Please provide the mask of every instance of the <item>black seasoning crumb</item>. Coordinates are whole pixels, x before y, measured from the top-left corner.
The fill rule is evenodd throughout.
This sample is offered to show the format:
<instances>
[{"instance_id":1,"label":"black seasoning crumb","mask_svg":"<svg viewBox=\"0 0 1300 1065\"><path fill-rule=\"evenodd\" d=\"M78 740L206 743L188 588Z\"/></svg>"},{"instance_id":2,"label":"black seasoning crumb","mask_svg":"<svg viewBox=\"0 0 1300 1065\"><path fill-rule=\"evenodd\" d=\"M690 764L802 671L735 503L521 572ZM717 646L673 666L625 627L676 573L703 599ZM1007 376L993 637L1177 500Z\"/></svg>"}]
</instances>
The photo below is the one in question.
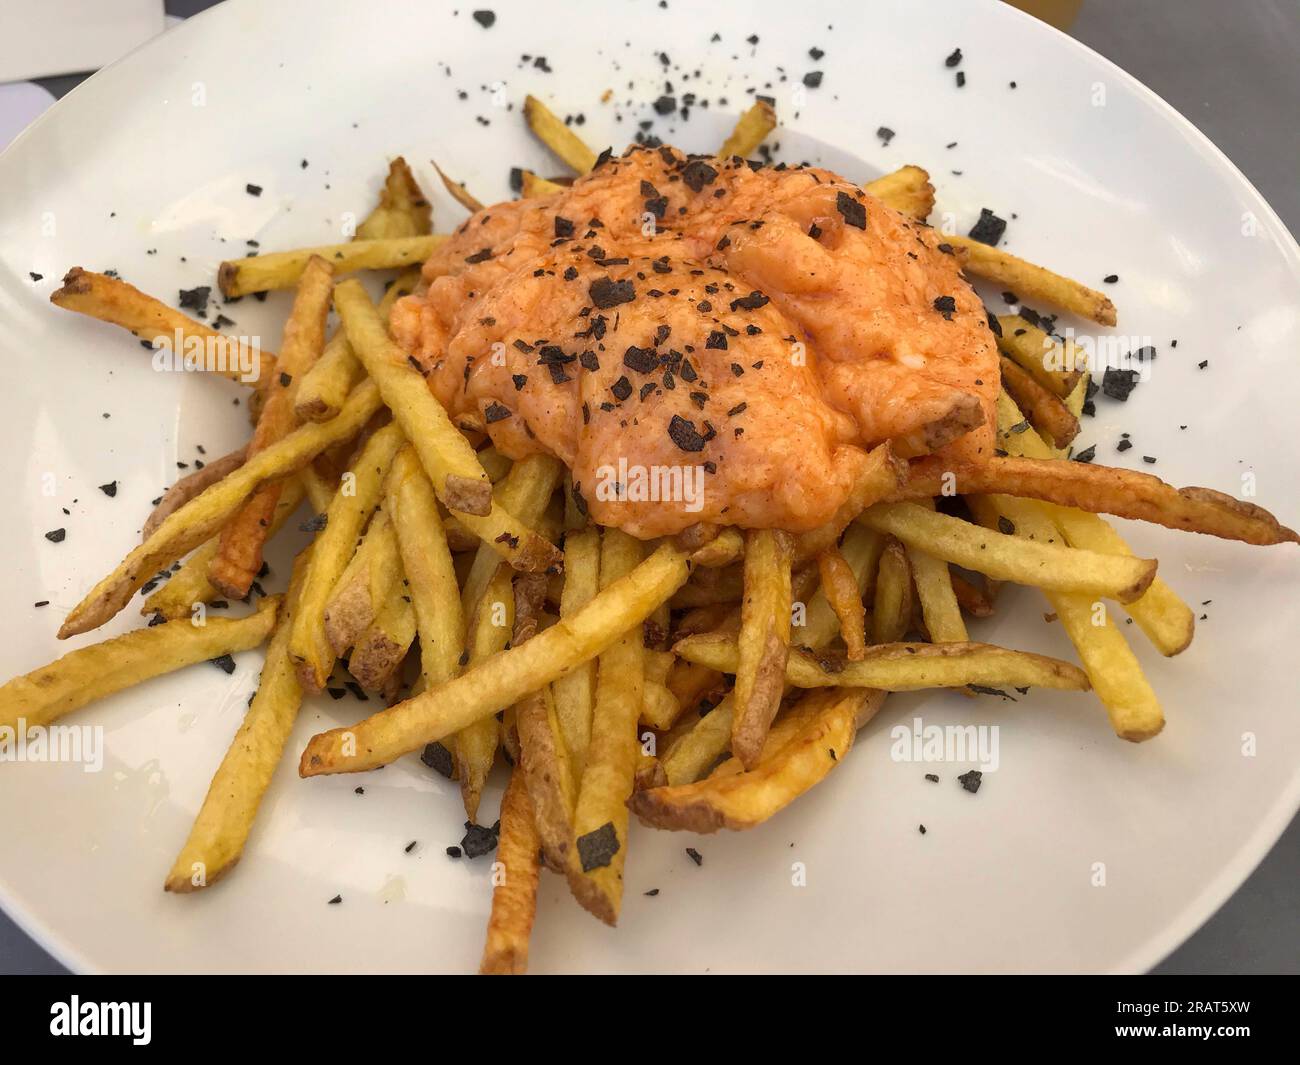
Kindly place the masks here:
<instances>
[{"instance_id":1,"label":"black seasoning crumb","mask_svg":"<svg viewBox=\"0 0 1300 1065\"><path fill-rule=\"evenodd\" d=\"M749 310L756 310L769 303L769 298L760 291L754 290L749 295L731 301L730 309L734 312L740 309Z\"/></svg>"},{"instance_id":2,"label":"black seasoning crumb","mask_svg":"<svg viewBox=\"0 0 1300 1065\"><path fill-rule=\"evenodd\" d=\"M887 146L895 135L895 131L887 127L882 126L877 129L876 134L880 139L883 145Z\"/></svg>"},{"instance_id":3,"label":"black seasoning crumb","mask_svg":"<svg viewBox=\"0 0 1300 1065\"><path fill-rule=\"evenodd\" d=\"M694 423L677 415L673 415L669 426L668 433L674 444L682 450L688 452L698 452L704 449L705 440L695 427Z\"/></svg>"},{"instance_id":4,"label":"black seasoning crumb","mask_svg":"<svg viewBox=\"0 0 1300 1065\"><path fill-rule=\"evenodd\" d=\"M1103 282L1107 284L1113 284L1118 282L1119 278L1117 274L1111 274L1103 277Z\"/></svg>"},{"instance_id":5,"label":"black seasoning crumb","mask_svg":"<svg viewBox=\"0 0 1300 1065\"><path fill-rule=\"evenodd\" d=\"M249 183L250 184L246 184L246 192L250 195L256 197L260 196L263 190L261 186Z\"/></svg>"},{"instance_id":6,"label":"black seasoning crumb","mask_svg":"<svg viewBox=\"0 0 1300 1065\"><path fill-rule=\"evenodd\" d=\"M690 859L698 866L701 866L703 859L701 854L694 848L686 848L685 852Z\"/></svg>"},{"instance_id":7,"label":"black seasoning crumb","mask_svg":"<svg viewBox=\"0 0 1300 1065\"><path fill-rule=\"evenodd\" d=\"M1007 535L1014 535L1016 530L1014 523L1009 519L1003 515L999 515L997 525L1000 532Z\"/></svg>"},{"instance_id":8,"label":"black seasoning crumb","mask_svg":"<svg viewBox=\"0 0 1300 1065\"><path fill-rule=\"evenodd\" d=\"M335 896L328 901L328 905L335 905L340 904L343 900L341 894Z\"/></svg>"},{"instance_id":9,"label":"black seasoning crumb","mask_svg":"<svg viewBox=\"0 0 1300 1065\"><path fill-rule=\"evenodd\" d=\"M45 538L52 543L60 543L64 541L66 537L66 528L58 528L45 533Z\"/></svg>"},{"instance_id":10,"label":"black seasoning crumb","mask_svg":"<svg viewBox=\"0 0 1300 1065\"><path fill-rule=\"evenodd\" d=\"M717 175L717 170L702 160L697 159L689 162L682 170L682 181L694 192L700 192L705 186L713 183Z\"/></svg>"},{"instance_id":11,"label":"black seasoning crumb","mask_svg":"<svg viewBox=\"0 0 1300 1065\"><path fill-rule=\"evenodd\" d=\"M843 191L838 191L836 197L836 208L844 220L845 224L861 229L866 230L866 214L865 205Z\"/></svg>"},{"instance_id":12,"label":"black seasoning crumb","mask_svg":"<svg viewBox=\"0 0 1300 1065\"><path fill-rule=\"evenodd\" d=\"M466 832L459 845L467 858L473 859L487 854L496 849L498 842L497 833L491 828L467 822L465 822Z\"/></svg>"},{"instance_id":13,"label":"black seasoning crumb","mask_svg":"<svg viewBox=\"0 0 1300 1065\"><path fill-rule=\"evenodd\" d=\"M925 835L927 832L926 826L923 824L919 824L919 830L920 834Z\"/></svg>"},{"instance_id":14,"label":"black seasoning crumb","mask_svg":"<svg viewBox=\"0 0 1300 1065\"><path fill-rule=\"evenodd\" d=\"M636 372L644 374L652 373L659 365L658 357L653 349L628 346L623 358L623 364Z\"/></svg>"},{"instance_id":15,"label":"black seasoning crumb","mask_svg":"<svg viewBox=\"0 0 1300 1065\"><path fill-rule=\"evenodd\" d=\"M932 773L928 773L924 775L924 779L930 782L934 783L938 783L940 779L938 775Z\"/></svg>"},{"instance_id":16,"label":"black seasoning crumb","mask_svg":"<svg viewBox=\"0 0 1300 1065\"><path fill-rule=\"evenodd\" d=\"M481 26L486 29L492 27L496 19L495 13L491 10L481 9L472 12L472 18Z\"/></svg>"},{"instance_id":17,"label":"black seasoning crumb","mask_svg":"<svg viewBox=\"0 0 1300 1065\"><path fill-rule=\"evenodd\" d=\"M44 607L49 605L50 600L42 600L34 603L34 607L39 608Z\"/></svg>"},{"instance_id":18,"label":"black seasoning crumb","mask_svg":"<svg viewBox=\"0 0 1300 1065\"><path fill-rule=\"evenodd\" d=\"M1102 392L1108 397L1122 401L1126 401L1129 395L1138 383L1139 371L1114 368L1107 368L1104 372L1101 387Z\"/></svg>"},{"instance_id":19,"label":"black seasoning crumb","mask_svg":"<svg viewBox=\"0 0 1300 1065\"><path fill-rule=\"evenodd\" d=\"M462 851L460 847L453 845L445 848L445 853L452 858L458 858L462 857Z\"/></svg>"},{"instance_id":20,"label":"black seasoning crumb","mask_svg":"<svg viewBox=\"0 0 1300 1065\"><path fill-rule=\"evenodd\" d=\"M598 828L577 838L577 847L582 868L584 872L608 866L620 848L616 830L612 822L607 822Z\"/></svg>"},{"instance_id":21,"label":"black seasoning crumb","mask_svg":"<svg viewBox=\"0 0 1300 1065\"><path fill-rule=\"evenodd\" d=\"M963 55L960 48L956 48L953 52L946 57L944 62L947 68L954 68L962 61Z\"/></svg>"},{"instance_id":22,"label":"black seasoning crumb","mask_svg":"<svg viewBox=\"0 0 1300 1065\"><path fill-rule=\"evenodd\" d=\"M554 234L556 238L568 238L574 236L575 226L572 220L557 215L553 221Z\"/></svg>"},{"instance_id":23,"label":"black seasoning crumb","mask_svg":"<svg viewBox=\"0 0 1300 1065\"><path fill-rule=\"evenodd\" d=\"M960 88L964 87L966 82L966 76L964 72L959 71L956 76L956 86Z\"/></svg>"},{"instance_id":24,"label":"black seasoning crumb","mask_svg":"<svg viewBox=\"0 0 1300 1065\"><path fill-rule=\"evenodd\" d=\"M973 794L978 792L982 782L982 772L977 770L971 770L957 778L962 787Z\"/></svg>"},{"instance_id":25,"label":"black seasoning crumb","mask_svg":"<svg viewBox=\"0 0 1300 1065\"><path fill-rule=\"evenodd\" d=\"M111 498L115 497L117 493L117 482L113 481L99 486L99 490L107 496Z\"/></svg>"},{"instance_id":26,"label":"black seasoning crumb","mask_svg":"<svg viewBox=\"0 0 1300 1065\"><path fill-rule=\"evenodd\" d=\"M979 219L968 233L970 238L995 247L1003 236L1007 225L1007 221L995 215L989 208L982 208Z\"/></svg>"},{"instance_id":27,"label":"black seasoning crumb","mask_svg":"<svg viewBox=\"0 0 1300 1065\"><path fill-rule=\"evenodd\" d=\"M805 86L809 88L819 88L822 82L823 76L823 71L810 71L804 75L802 81Z\"/></svg>"},{"instance_id":28,"label":"black seasoning crumb","mask_svg":"<svg viewBox=\"0 0 1300 1065\"><path fill-rule=\"evenodd\" d=\"M34 282L38 282L42 280L44 275L40 273L34 272L29 271L29 275L30 279Z\"/></svg>"},{"instance_id":29,"label":"black seasoning crumb","mask_svg":"<svg viewBox=\"0 0 1300 1065\"><path fill-rule=\"evenodd\" d=\"M491 248L486 247L481 249L477 252L465 257L464 262L471 264L478 264L492 259L492 252Z\"/></svg>"},{"instance_id":30,"label":"black seasoning crumb","mask_svg":"<svg viewBox=\"0 0 1300 1065\"><path fill-rule=\"evenodd\" d=\"M1121 452L1127 451L1133 446L1131 441L1127 439L1121 439L1117 445L1117 450Z\"/></svg>"},{"instance_id":31,"label":"black seasoning crumb","mask_svg":"<svg viewBox=\"0 0 1300 1065\"><path fill-rule=\"evenodd\" d=\"M589 295L596 307L605 309L633 301L635 297L635 289L631 280L615 281L606 276L593 281L589 288Z\"/></svg>"},{"instance_id":32,"label":"black seasoning crumb","mask_svg":"<svg viewBox=\"0 0 1300 1065\"><path fill-rule=\"evenodd\" d=\"M1091 463L1095 457L1096 445L1092 445L1073 456L1073 460L1082 463Z\"/></svg>"},{"instance_id":33,"label":"black seasoning crumb","mask_svg":"<svg viewBox=\"0 0 1300 1065\"><path fill-rule=\"evenodd\" d=\"M620 403L629 398L632 392L632 386L626 375L622 375L609 389Z\"/></svg>"},{"instance_id":34,"label":"black seasoning crumb","mask_svg":"<svg viewBox=\"0 0 1300 1065\"><path fill-rule=\"evenodd\" d=\"M235 671L235 663L231 654L226 654L210 660L212 664L229 675Z\"/></svg>"},{"instance_id":35,"label":"black seasoning crumb","mask_svg":"<svg viewBox=\"0 0 1300 1065\"><path fill-rule=\"evenodd\" d=\"M676 109L676 98L669 95L663 95L653 102L653 108L658 115L668 115L673 113Z\"/></svg>"},{"instance_id":36,"label":"black seasoning crumb","mask_svg":"<svg viewBox=\"0 0 1300 1065\"><path fill-rule=\"evenodd\" d=\"M643 893L646 897L655 897L659 895L661 889L653 888Z\"/></svg>"},{"instance_id":37,"label":"black seasoning crumb","mask_svg":"<svg viewBox=\"0 0 1300 1065\"><path fill-rule=\"evenodd\" d=\"M492 401L485 409L484 413L485 423L490 424L512 417L512 413L508 408L496 401Z\"/></svg>"},{"instance_id":38,"label":"black seasoning crumb","mask_svg":"<svg viewBox=\"0 0 1300 1065\"><path fill-rule=\"evenodd\" d=\"M727 350L728 344L726 334L721 331L715 330L710 332L706 342L706 349L721 350Z\"/></svg>"},{"instance_id":39,"label":"black seasoning crumb","mask_svg":"<svg viewBox=\"0 0 1300 1065\"><path fill-rule=\"evenodd\" d=\"M189 290L179 290L178 304L181 308L203 313L209 300L212 286L198 286Z\"/></svg>"},{"instance_id":40,"label":"black seasoning crumb","mask_svg":"<svg viewBox=\"0 0 1300 1065\"><path fill-rule=\"evenodd\" d=\"M955 297L948 295L935 298L933 302L934 309L940 313L946 321L951 321L952 317L956 310Z\"/></svg>"},{"instance_id":41,"label":"black seasoning crumb","mask_svg":"<svg viewBox=\"0 0 1300 1065\"><path fill-rule=\"evenodd\" d=\"M1208 365L1208 360L1204 360L1197 364L1199 369L1205 369Z\"/></svg>"},{"instance_id":42,"label":"black seasoning crumb","mask_svg":"<svg viewBox=\"0 0 1300 1065\"><path fill-rule=\"evenodd\" d=\"M1142 458L1143 462L1147 464L1155 464L1157 460L1154 456L1147 456L1143 455Z\"/></svg>"}]
</instances>

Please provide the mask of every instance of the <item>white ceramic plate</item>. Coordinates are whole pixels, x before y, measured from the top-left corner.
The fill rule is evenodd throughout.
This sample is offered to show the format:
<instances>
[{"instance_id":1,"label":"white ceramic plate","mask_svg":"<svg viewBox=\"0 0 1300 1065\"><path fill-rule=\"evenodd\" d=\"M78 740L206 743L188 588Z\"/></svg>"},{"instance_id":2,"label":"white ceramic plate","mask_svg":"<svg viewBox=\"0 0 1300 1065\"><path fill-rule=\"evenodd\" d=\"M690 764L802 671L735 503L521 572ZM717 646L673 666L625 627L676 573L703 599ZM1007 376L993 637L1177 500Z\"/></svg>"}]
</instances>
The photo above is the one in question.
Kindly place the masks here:
<instances>
[{"instance_id":1,"label":"white ceramic plate","mask_svg":"<svg viewBox=\"0 0 1300 1065\"><path fill-rule=\"evenodd\" d=\"M588 142L623 146L667 80L714 102L654 131L692 151L716 146L753 89L778 99L782 158L827 162L862 180L911 161L933 172L940 206L965 231L986 205L1009 219L1008 246L1095 285L1112 272L1124 333L1159 349L1152 376L1125 404L1101 401L1083 436L1102 461L1151 469L1172 482L1257 494L1294 525L1299 520L1294 412L1300 404L1300 254L1272 211L1230 163L1190 125L1130 77L1062 35L1002 4L959 2L688 4L570 2L548 20L532 5L492 0L497 22L487 30L450 4L231 3L182 25L74 91L0 157L0 343L8 369L3 481L11 490L0 532L6 567L0 674L22 673L68 649L53 639L59 616L130 548L153 496L202 445L217 455L247 434L236 386L154 371L132 338L53 309L45 300L66 267L109 268L162 297L204 283L252 237L267 249L339 240L345 213L369 210L386 157L403 152L432 190L431 155L486 199L505 197L511 164L558 170L526 133L518 105L529 90L584 119ZM1127 628L1168 713L1164 735L1139 747L1115 740L1095 700L1035 693L1024 699L894 698L833 777L759 831L708 838L636 831L621 928L613 932L584 916L548 876L532 948L534 971L1144 970L1176 947L1243 881L1295 812L1300 786L1294 660L1300 555L1125 524L1125 534L1207 618L1184 656L1163 661ZM23 763L0 767L0 894L7 909L69 966L93 970L473 970L489 905L489 864L445 858L464 818L453 788L412 759L362 778L295 779L293 764L308 735L361 712L351 700L307 705L237 874L202 897L166 897L160 885L254 686L260 659L245 653L232 677L202 665L115 696L69 720L104 726L105 769ZM971 762L920 764L891 759L890 728L919 715L927 725L999 725L1000 765L971 796L954 780ZM1035 591L1008 588L997 619L974 627L978 637L1069 657L1071 651ZM286 299L225 309L274 349ZM439 188L435 216L445 228L462 215ZM962 48L963 90L943 58ZM597 99L613 87L623 121ZM825 72L820 89L800 89L809 70ZM550 73L520 59L543 55ZM1136 445L1116 454L1121 431ZM116 479L115 499L95 488Z\"/></svg>"}]
</instances>

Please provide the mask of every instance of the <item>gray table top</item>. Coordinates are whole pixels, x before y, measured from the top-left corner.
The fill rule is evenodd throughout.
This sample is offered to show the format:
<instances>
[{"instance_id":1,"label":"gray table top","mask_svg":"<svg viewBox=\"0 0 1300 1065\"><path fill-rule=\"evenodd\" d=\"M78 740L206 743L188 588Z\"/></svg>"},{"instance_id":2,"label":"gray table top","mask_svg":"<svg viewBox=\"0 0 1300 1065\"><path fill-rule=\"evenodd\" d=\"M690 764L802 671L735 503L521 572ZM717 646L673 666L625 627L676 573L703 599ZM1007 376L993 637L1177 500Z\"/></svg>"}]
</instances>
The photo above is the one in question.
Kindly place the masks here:
<instances>
[{"instance_id":1,"label":"gray table top","mask_svg":"<svg viewBox=\"0 0 1300 1065\"><path fill-rule=\"evenodd\" d=\"M1291 230L1300 237L1300 184L1295 179L1300 143L1293 109L1300 97L1300 0L1243 0L1229 5L1221 0L1085 0L1070 33L1141 80L1207 134L1252 181ZM1153 971L1162 974L1245 973L1300 973L1300 818L1296 818L1249 880L1200 930ZM66 970L0 912L0 972L10 974L52 974ZM186 17L213 5L214 0L166 0L168 14ZM81 75L41 80L57 96L66 92L82 79Z\"/></svg>"}]
</instances>

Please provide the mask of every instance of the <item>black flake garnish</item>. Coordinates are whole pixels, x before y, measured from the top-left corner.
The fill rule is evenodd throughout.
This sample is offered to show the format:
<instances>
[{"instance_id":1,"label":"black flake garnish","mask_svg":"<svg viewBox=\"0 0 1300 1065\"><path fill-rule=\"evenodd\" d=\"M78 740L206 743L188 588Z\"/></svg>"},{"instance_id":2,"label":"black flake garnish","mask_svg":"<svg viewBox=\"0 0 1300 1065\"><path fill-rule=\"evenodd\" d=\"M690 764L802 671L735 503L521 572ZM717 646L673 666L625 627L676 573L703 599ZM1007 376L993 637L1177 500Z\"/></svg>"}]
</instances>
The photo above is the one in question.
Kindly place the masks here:
<instances>
[{"instance_id":1,"label":"black flake garnish","mask_svg":"<svg viewBox=\"0 0 1300 1065\"><path fill-rule=\"evenodd\" d=\"M721 331L715 330L710 332L706 342L706 349L725 350L728 348L727 337L725 333Z\"/></svg>"},{"instance_id":2,"label":"black flake garnish","mask_svg":"<svg viewBox=\"0 0 1300 1065\"><path fill-rule=\"evenodd\" d=\"M628 399L632 392L632 386L628 378L624 375L619 378L609 389L620 402Z\"/></svg>"},{"instance_id":3,"label":"black flake garnish","mask_svg":"<svg viewBox=\"0 0 1300 1065\"><path fill-rule=\"evenodd\" d=\"M823 71L810 71L804 75L802 81L805 86L811 88L818 88L821 84L823 77Z\"/></svg>"},{"instance_id":4,"label":"black flake garnish","mask_svg":"<svg viewBox=\"0 0 1300 1065\"><path fill-rule=\"evenodd\" d=\"M229 675L235 671L235 663L231 654L225 654L210 660L211 664L222 670Z\"/></svg>"},{"instance_id":5,"label":"black flake garnish","mask_svg":"<svg viewBox=\"0 0 1300 1065\"><path fill-rule=\"evenodd\" d=\"M465 257L464 262L471 264L477 264L488 260L492 258L492 250L489 246L481 249L477 252Z\"/></svg>"},{"instance_id":6,"label":"black flake garnish","mask_svg":"<svg viewBox=\"0 0 1300 1065\"><path fill-rule=\"evenodd\" d=\"M263 190L261 186L249 183L250 184L246 184L246 192L250 195L256 197L260 196Z\"/></svg>"},{"instance_id":7,"label":"black flake garnish","mask_svg":"<svg viewBox=\"0 0 1300 1065\"><path fill-rule=\"evenodd\" d=\"M117 491L117 482L113 481L103 485L98 486L100 491L110 498L116 497Z\"/></svg>"},{"instance_id":8,"label":"black flake garnish","mask_svg":"<svg viewBox=\"0 0 1300 1065\"><path fill-rule=\"evenodd\" d=\"M959 775L957 778L962 787L972 794L977 793L982 782L982 772L978 770L971 770L966 773Z\"/></svg>"},{"instance_id":9,"label":"black flake garnish","mask_svg":"<svg viewBox=\"0 0 1300 1065\"><path fill-rule=\"evenodd\" d=\"M44 533L46 539L53 543L59 543L63 542L66 536L66 529L62 528L58 528Z\"/></svg>"},{"instance_id":10,"label":"black flake garnish","mask_svg":"<svg viewBox=\"0 0 1300 1065\"><path fill-rule=\"evenodd\" d=\"M945 66L948 68L956 67L961 61L963 57L961 48L957 48L945 58Z\"/></svg>"},{"instance_id":11,"label":"black flake garnish","mask_svg":"<svg viewBox=\"0 0 1300 1065\"><path fill-rule=\"evenodd\" d=\"M452 777L454 770L453 760L449 749L437 741L426 745L422 753L421 761L427 766L448 779Z\"/></svg>"},{"instance_id":12,"label":"black flake garnish","mask_svg":"<svg viewBox=\"0 0 1300 1065\"><path fill-rule=\"evenodd\" d=\"M179 296L178 303L181 308L198 312L204 311L208 302L211 291L211 286L197 286L189 290L179 290Z\"/></svg>"},{"instance_id":13,"label":"black flake garnish","mask_svg":"<svg viewBox=\"0 0 1300 1065\"><path fill-rule=\"evenodd\" d=\"M512 412L506 407L499 402L493 401L485 408L484 415L486 424L491 424L512 417Z\"/></svg>"},{"instance_id":14,"label":"black flake garnish","mask_svg":"<svg viewBox=\"0 0 1300 1065\"><path fill-rule=\"evenodd\" d=\"M607 822L598 828L577 838L577 847L582 868L584 872L608 866L620 849L617 833L612 822Z\"/></svg>"},{"instance_id":15,"label":"black flake garnish","mask_svg":"<svg viewBox=\"0 0 1300 1065\"><path fill-rule=\"evenodd\" d=\"M486 29L491 28L495 21L496 15L492 10L484 9L472 11L472 18L481 26Z\"/></svg>"},{"instance_id":16,"label":"black flake garnish","mask_svg":"<svg viewBox=\"0 0 1300 1065\"><path fill-rule=\"evenodd\" d=\"M485 855L495 850L498 844L498 835L492 828L466 822L466 831L460 845L465 856L472 859Z\"/></svg>"},{"instance_id":17,"label":"black flake garnish","mask_svg":"<svg viewBox=\"0 0 1300 1065\"><path fill-rule=\"evenodd\" d=\"M705 439L698 431L693 422L678 415L673 415L669 425L668 434L676 446L685 452L698 452L704 449Z\"/></svg>"},{"instance_id":18,"label":"black flake garnish","mask_svg":"<svg viewBox=\"0 0 1300 1065\"><path fill-rule=\"evenodd\" d=\"M1092 445L1073 456L1073 460L1082 463L1091 463L1095 457L1096 445Z\"/></svg>"},{"instance_id":19,"label":"black flake garnish","mask_svg":"<svg viewBox=\"0 0 1300 1065\"><path fill-rule=\"evenodd\" d=\"M573 236L575 228L572 220L556 215L553 221L554 231L555 238L568 238Z\"/></svg>"},{"instance_id":20,"label":"black flake garnish","mask_svg":"<svg viewBox=\"0 0 1300 1065\"><path fill-rule=\"evenodd\" d=\"M864 204L842 191L836 193L836 209L843 218L846 225L866 230L866 210Z\"/></svg>"},{"instance_id":21,"label":"black flake garnish","mask_svg":"<svg viewBox=\"0 0 1300 1065\"><path fill-rule=\"evenodd\" d=\"M956 309L955 298L949 295L946 295L935 298L933 302L934 309L940 313L947 320L951 322L952 316Z\"/></svg>"},{"instance_id":22,"label":"black flake garnish","mask_svg":"<svg viewBox=\"0 0 1300 1065\"><path fill-rule=\"evenodd\" d=\"M717 170L702 160L697 159L689 162L682 170L682 181L694 192L699 192L705 186L713 183L717 175Z\"/></svg>"},{"instance_id":23,"label":"black flake garnish","mask_svg":"<svg viewBox=\"0 0 1300 1065\"><path fill-rule=\"evenodd\" d=\"M769 303L769 298L760 291L754 290L747 296L732 300L729 308L734 312L740 309L749 310L756 310Z\"/></svg>"},{"instance_id":24,"label":"black flake garnish","mask_svg":"<svg viewBox=\"0 0 1300 1065\"><path fill-rule=\"evenodd\" d=\"M992 246L996 246L1004 234L1007 224L1006 220L999 217L987 208L982 208L979 220L975 224L969 232L970 238Z\"/></svg>"},{"instance_id":25,"label":"black flake garnish","mask_svg":"<svg viewBox=\"0 0 1300 1065\"><path fill-rule=\"evenodd\" d=\"M694 848L687 847L684 851L690 859L698 866L702 866L703 859L701 854Z\"/></svg>"},{"instance_id":26,"label":"black flake garnish","mask_svg":"<svg viewBox=\"0 0 1300 1065\"><path fill-rule=\"evenodd\" d=\"M633 301L636 295L633 283L629 280L615 281L608 277L602 277L592 282L589 288L589 294L595 306L602 309L606 309Z\"/></svg>"},{"instance_id":27,"label":"black flake garnish","mask_svg":"<svg viewBox=\"0 0 1300 1065\"><path fill-rule=\"evenodd\" d=\"M629 346L626 351L623 358L623 364L636 372L644 374L652 373L658 368L659 362L658 356L652 349Z\"/></svg>"}]
</instances>

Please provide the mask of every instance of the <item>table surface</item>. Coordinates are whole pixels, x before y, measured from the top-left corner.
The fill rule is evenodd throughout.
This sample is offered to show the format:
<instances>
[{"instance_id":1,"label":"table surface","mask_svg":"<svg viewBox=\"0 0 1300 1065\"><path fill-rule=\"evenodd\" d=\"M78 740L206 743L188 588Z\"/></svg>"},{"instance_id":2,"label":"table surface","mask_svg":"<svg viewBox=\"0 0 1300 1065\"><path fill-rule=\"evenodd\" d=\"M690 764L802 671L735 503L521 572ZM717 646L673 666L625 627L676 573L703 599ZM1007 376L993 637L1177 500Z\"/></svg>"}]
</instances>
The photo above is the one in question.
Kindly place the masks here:
<instances>
[{"instance_id":1,"label":"table surface","mask_svg":"<svg viewBox=\"0 0 1300 1065\"><path fill-rule=\"evenodd\" d=\"M1069 33L1144 82L1202 130L1251 180L1295 235L1300 236L1300 184L1294 180L1300 140L1291 110L1300 98L1300 67L1293 59L1300 51L1300 0L1248 0L1228 6L1220 0L1086 0ZM1200 930L1153 971L1162 974L1245 973L1300 973L1300 819L1296 818L1252 876ZM0 911L0 974L53 974L67 971ZM184 18L213 5L213 0L166 0L167 13ZM84 79L84 74L39 81L58 97Z\"/></svg>"}]
</instances>

